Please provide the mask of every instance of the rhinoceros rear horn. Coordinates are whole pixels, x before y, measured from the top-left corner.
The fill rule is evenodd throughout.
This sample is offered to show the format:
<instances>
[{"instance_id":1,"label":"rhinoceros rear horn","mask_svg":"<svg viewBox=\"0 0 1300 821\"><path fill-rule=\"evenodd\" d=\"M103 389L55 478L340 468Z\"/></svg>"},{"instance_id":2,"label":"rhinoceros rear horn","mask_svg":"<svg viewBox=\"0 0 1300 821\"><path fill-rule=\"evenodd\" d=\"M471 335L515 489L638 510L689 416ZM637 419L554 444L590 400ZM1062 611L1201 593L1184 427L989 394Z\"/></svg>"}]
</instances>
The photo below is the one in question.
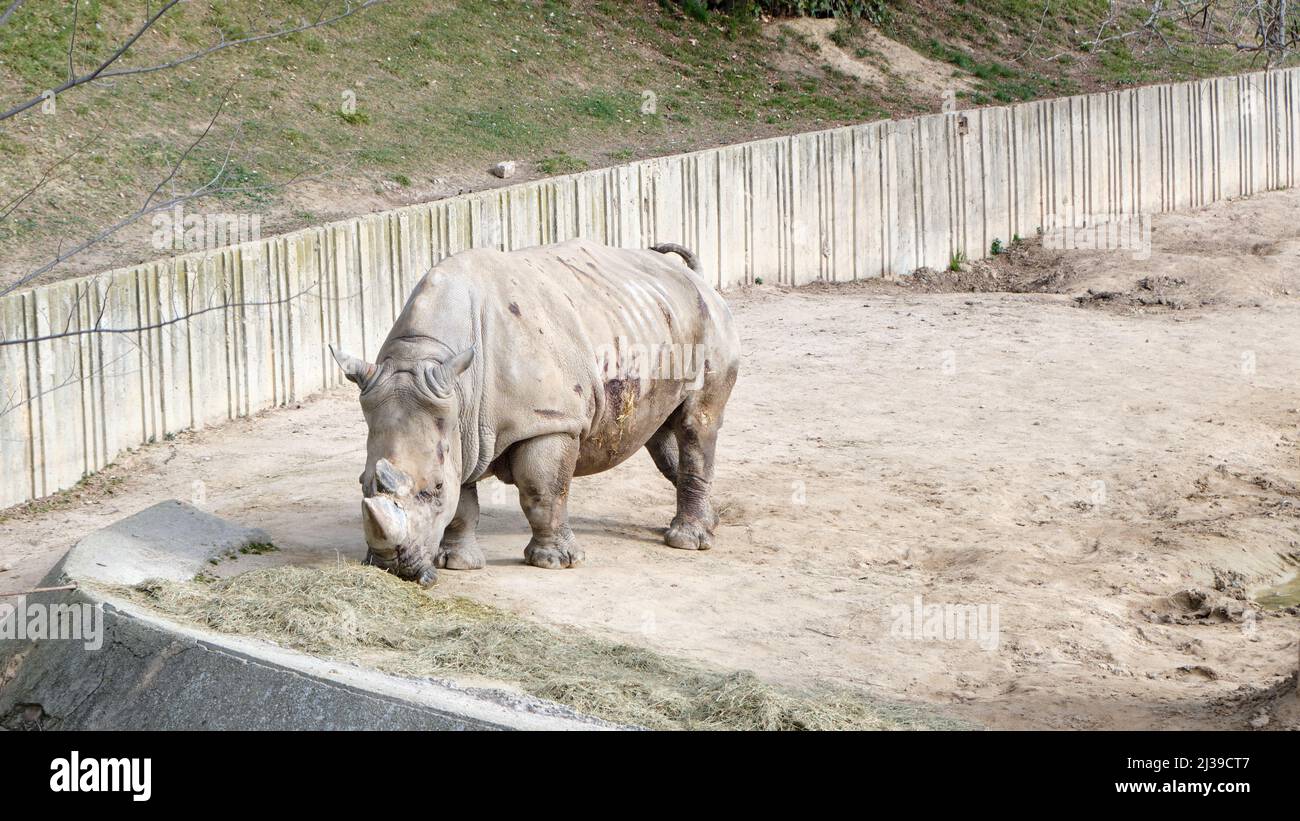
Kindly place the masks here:
<instances>
[{"instance_id":1,"label":"rhinoceros rear horn","mask_svg":"<svg viewBox=\"0 0 1300 821\"><path fill-rule=\"evenodd\" d=\"M363 387L374 371L374 366L330 344L329 348L332 355L344 373L346 378L359 386Z\"/></svg>"},{"instance_id":2,"label":"rhinoceros rear horn","mask_svg":"<svg viewBox=\"0 0 1300 821\"><path fill-rule=\"evenodd\" d=\"M379 489L384 492L396 495L401 495L411 490L414 484L411 478L403 471L384 458L380 458L375 464L375 476Z\"/></svg>"},{"instance_id":3,"label":"rhinoceros rear horn","mask_svg":"<svg viewBox=\"0 0 1300 821\"><path fill-rule=\"evenodd\" d=\"M466 370L473 361L476 351L476 346L472 346L453 356L445 362L432 364L428 366L425 373L428 386L435 396L443 399L450 397L457 377Z\"/></svg>"}]
</instances>

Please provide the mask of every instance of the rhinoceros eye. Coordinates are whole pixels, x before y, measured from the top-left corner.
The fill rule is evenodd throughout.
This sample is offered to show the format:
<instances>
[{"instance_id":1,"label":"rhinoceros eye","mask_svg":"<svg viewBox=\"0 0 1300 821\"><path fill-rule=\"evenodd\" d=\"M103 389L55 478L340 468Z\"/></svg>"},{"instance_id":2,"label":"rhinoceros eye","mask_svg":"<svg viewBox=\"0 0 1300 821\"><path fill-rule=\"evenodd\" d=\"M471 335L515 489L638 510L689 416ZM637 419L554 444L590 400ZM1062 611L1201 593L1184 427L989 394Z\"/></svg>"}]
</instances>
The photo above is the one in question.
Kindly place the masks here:
<instances>
[{"instance_id":1,"label":"rhinoceros eye","mask_svg":"<svg viewBox=\"0 0 1300 821\"><path fill-rule=\"evenodd\" d=\"M430 502L441 496L443 489L443 482L437 482L431 492L429 489L421 490L417 495L418 499L425 502Z\"/></svg>"}]
</instances>

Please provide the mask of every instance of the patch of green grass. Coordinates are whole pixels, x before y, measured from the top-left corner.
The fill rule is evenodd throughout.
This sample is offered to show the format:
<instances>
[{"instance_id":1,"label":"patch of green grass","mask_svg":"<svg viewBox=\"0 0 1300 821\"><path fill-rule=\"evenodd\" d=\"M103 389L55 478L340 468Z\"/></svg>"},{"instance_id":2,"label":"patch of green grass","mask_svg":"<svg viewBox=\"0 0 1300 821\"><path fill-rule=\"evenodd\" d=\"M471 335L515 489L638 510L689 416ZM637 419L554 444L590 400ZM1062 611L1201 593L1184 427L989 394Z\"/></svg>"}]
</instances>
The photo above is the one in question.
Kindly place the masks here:
<instances>
[{"instance_id":1,"label":"patch of green grass","mask_svg":"<svg viewBox=\"0 0 1300 821\"><path fill-rule=\"evenodd\" d=\"M350 125L368 125L372 122L368 113L357 110L351 111L339 110L336 113L340 120Z\"/></svg>"},{"instance_id":2,"label":"patch of green grass","mask_svg":"<svg viewBox=\"0 0 1300 821\"><path fill-rule=\"evenodd\" d=\"M537 161L537 167L540 172L547 175L557 175L575 173L585 170L590 166L587 161L562 152Z\"/></svg>"},{"instance_id":3,"label":"patch of green grass","mask_svg":"<svg viewBox=\"0 0 1300 821\"><path fill-rule=\"evenodd\" d=\"M708 22L710 15L708 6L705 0L682 0L682 6L687 15L698 22Z\"/></svg>"},{"instance_id":4,"label":"patch of green grass","mask_svg":"<svg viewBox=\"0 0 1300 821\"><path fill-rule=\"evenodd\" d=\"M618 122L631 114L632 109L627 105L626 100L620 100L614 95L607 93L597 93L573 100L570 104L573 110L578 114L608 123Z\"/></svg>"},{"instance_id":5,"label":"patch of green grass","mask_svg":"<svg viewBox=\"0 0 1300 821\"><path fill-rule=\"evenodd\" d=\"M272 193L268 188L272 181L268 179L257 170L246 165L242 161L211 153L199 159L197 171L187 174L197 184L205 184L211 180L217 180L216 187L221 190L215 196L220 200L247 205L262 205L269 201Z\"/></svg>"},{"instance_id":6,"label":"patch of green grass","mask_svg":"<svg viewBox=\"0 0 1300 821\"><path fill-rule=\"evenodd\" d=\"M926 42L926 52L932 57L949 63L974 76L977 81L977 91L970 96L977 105L995 102L1004 104L1033 99L1055 92L1065 93L1056 87L1061 81L1036 75L997 61L980 61L961 50L932 39Z\"/></svg>"}]
</instances>

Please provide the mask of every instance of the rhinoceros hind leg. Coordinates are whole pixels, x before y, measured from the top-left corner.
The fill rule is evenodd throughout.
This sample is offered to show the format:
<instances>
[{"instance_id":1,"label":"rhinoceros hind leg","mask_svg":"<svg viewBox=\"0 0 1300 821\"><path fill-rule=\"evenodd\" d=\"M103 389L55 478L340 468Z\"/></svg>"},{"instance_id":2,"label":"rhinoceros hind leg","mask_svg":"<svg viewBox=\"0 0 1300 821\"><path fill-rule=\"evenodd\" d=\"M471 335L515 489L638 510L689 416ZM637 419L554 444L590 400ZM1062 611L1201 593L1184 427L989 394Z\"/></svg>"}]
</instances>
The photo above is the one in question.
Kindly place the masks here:
<instances>
[{"instance_id":1,"label":"rhinoceros hind leg","mask_svg":"<svg viewBox=\"0 0 1300 821\"><path fill-rule=\"evenodd\" d=\"M656 432L646 444L646 448L650 454L654 463L664 477L668 479L673 485L677 485L678 457L678 450L673 428L673 420L671 416Z\"/></svg>"},{"instance_id":2,"label":"rhinoceros hind leg","mask_svg":"<svg viewBox=\"0 0 1300 821\"><path fill-rule=\"evenodd\" d=\"M435 562L436 567L457 570L475 570L485 567L485 557L476 540L476 530L479 518L479 506L476 483L462 486L460 493L457 511L453 520L446 529Z\"/></svg>"},{"instance_id":3,"label":"rhinoceros hind leg","mask_svg":"<svg viewBox=\"0 0 1300 821\"><path fill-rule=\"evenodd\" d=\"M714 470L714 459L718 430L721 424L721 409L713 409L698 393L693 395L670 417L677 446L677 511L665 535L665 544L679 549L708 550L712 545L712 534L719 518L710 500L710 491Z\"/></svg>"},{"instance_id":4,"label":"rhinoceros hind leg","mask_svg":"<svg viewBox=\"0 0 1300 821\"><path fill-rule=\"evenodd\" d=\"M525 562L531 565L549 569L567 568L579 565L585 558L567 522L567 502L570 485L579 450L578 438L565 434L552 434L524 441L515 446L511 462L511 469L519 494L521 506L532 530L532 537L524 551Z\"/></svg>"}]
</instances>

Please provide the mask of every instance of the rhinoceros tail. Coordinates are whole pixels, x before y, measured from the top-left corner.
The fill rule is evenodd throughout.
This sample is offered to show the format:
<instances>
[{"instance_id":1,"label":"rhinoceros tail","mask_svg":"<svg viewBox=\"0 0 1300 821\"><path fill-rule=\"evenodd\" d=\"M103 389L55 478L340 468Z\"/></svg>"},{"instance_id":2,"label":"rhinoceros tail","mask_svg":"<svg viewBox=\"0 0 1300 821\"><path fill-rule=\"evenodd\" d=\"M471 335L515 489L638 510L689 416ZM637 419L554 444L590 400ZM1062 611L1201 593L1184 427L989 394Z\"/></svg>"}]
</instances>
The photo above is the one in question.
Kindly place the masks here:
<instances>
[{"instance_id":1,"label":"rhinoceros tail","mask_svg":"<svg viewBox=\"0 0 1300 821\"><path fill-rule=\"evenodd\" d=\"M697 273L702 273L699 260L695 253L681 245L673 243L663 243L652 247L651 250L664 254L673 253L677 254L683 258L689 268Z\"/></svg>"}]
</instances>

